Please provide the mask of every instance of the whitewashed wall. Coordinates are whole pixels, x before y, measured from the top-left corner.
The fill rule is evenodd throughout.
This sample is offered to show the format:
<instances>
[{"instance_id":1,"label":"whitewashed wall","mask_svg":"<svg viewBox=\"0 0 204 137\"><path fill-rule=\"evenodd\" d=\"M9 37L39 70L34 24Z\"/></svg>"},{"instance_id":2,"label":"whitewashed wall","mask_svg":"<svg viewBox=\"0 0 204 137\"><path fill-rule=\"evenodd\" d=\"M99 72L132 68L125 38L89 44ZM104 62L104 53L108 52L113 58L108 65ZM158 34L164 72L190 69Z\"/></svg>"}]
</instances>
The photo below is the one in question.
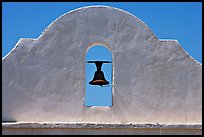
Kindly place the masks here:
<instances>
[{"instance_id":1,"label":"whitewashed wall","mask_svg":"<svg viewBox=\"0 0 204 137\"><path fill-rule=\"evenodd\" d=\"M202 65L197 62L188 55L182 48L176 40L159 40L148 27L140 20L136 17L124 11L112 7L100 6L94 6L90 7L86 7L75 10L61 16L46 28L39 38L35 39L30 39L22 38L8 55L2 59L2 121L39 122L69 122L100 123L198 123L202 123ZM88 47L99 44L109 47L112 54L113 64L113 107L88 107L84 106L85 96L85 55Z\"/></svg>"}]
</instances>

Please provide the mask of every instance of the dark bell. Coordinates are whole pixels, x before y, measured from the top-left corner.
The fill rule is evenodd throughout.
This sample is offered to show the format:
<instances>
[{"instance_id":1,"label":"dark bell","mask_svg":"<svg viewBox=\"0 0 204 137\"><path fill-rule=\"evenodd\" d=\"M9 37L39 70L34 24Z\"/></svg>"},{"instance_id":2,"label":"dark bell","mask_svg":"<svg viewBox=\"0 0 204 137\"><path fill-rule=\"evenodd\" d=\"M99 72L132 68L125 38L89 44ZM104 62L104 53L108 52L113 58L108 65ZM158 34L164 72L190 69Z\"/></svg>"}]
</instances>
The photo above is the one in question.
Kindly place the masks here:
<instances>
[{"instance_id":1,"label":"dark bell","mask_svg":"<svg viewBox=\"0 0 204 137\"><path fill-rule=\"evenodd\" d=\"M96 67L97 67L97 71L95 71L94 77L92 81L89 82L89 84L94 85L100 85L100 86L109 84L109 82L105 79L103 71L101 71L102 64L104 63L108 63L110 62L98 61L90 62L92 61L88 62L89 63L95 63Z\"/></svg>"},{"instance_id":2,"label":"dark bell","mask_svg":"<svg viewBox=\"0 0 204 137\"><path fill-rule=\"evenodd\" d=\"M93 80L89 82L89 84L94 85L100 85L100 86L109 84L109 82L105 79L104 74L102 71L95 71L95 72Z\"/></svg>"}]
</instances>

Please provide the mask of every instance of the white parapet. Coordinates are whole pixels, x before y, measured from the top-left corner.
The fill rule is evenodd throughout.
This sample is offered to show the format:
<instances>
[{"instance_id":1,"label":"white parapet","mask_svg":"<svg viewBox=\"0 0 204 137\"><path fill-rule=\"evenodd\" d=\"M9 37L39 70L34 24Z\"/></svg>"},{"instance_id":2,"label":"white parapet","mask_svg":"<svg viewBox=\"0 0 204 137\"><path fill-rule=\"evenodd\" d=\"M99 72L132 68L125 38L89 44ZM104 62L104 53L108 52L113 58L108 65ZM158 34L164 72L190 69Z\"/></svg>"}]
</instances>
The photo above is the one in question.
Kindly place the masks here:
<instances>
[{"instance_id":1,"label":"white parapet","mask_svg":"<svg viewBox=\"0 0 204 137\"><path fill-rule=\"evenodd\" d=\"M105 6L91 6L74 10L61 16L48 26L38 39L21 39L10 53L6 57L2 59L2 121L32 122L69 122L113 124L119 124L166 123L179 124L184 125L190 123L202 123L202 65L197 62L184 51L177 41L171 40L159 40L150 29L138 18L122 10L116 8ZM84 103L85 93L85 59L86 52L89 47L95 44L98 43L109 48L113 58L113 106L107 108L101 107L86 107Z\"/></svg>"}]
</instances>

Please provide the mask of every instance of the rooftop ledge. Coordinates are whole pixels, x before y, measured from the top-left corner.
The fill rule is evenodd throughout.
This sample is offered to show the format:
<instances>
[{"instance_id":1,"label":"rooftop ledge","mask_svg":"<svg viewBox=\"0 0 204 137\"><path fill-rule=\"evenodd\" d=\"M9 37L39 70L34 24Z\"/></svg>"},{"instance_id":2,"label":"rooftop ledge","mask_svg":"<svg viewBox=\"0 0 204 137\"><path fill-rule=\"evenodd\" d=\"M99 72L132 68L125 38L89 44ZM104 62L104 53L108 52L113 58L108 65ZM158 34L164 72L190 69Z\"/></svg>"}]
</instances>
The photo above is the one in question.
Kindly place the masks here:
<instances>
[{"instance_id":1,"label":"rooftop ledge","mask_svg":"<svg viewBox=\"0 0 204 137\"><path fill-rule=\"evenodd\" d=\"M112 123L110 124L92 123L77 123L59 122L20 122L2 122L2 129L7 129L16 128L14 129L21 128L28 128L26 129L33 128L69 128L82 128L99 129L108 128L115 129L113 128L128 129L192 129L202 130L202 124L191 124L193 123L187 124L158 124L160 123L152 124L116 124Z\"/></svg>"}]
</instances>

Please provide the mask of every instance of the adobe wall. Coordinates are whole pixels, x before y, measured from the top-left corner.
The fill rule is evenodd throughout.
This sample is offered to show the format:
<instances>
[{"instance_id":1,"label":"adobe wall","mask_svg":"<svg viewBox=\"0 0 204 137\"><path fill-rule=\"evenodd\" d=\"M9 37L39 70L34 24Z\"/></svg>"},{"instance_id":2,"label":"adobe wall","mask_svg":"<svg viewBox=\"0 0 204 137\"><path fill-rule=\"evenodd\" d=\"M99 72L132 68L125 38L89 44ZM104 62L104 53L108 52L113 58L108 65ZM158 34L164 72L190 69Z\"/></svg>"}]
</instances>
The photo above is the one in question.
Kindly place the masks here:
<instances>
[{"instance_id":1,"label":"adobe wall","mask_svg":"<svg viewBox=\"0 0 204 137\"><path fill-rule=\"evenodd\" d=\"M176 40L159 40L148 27L140 20L136 17L124 11L112 7L100 6L94 6L90 7L85 7L72 11L61 16L48 26L38 39L22 38L8 55L2 59L2 121L39 122L71 122L94 123L117 123L121 124L134 123L202 123L202 65L189 56L182 48ZM109 48L112 54L113 68L113 84L112 88L113 96L113 106L109 107L87 107L84 105L85 99L85 64L84 60L88 47L98 44L104 45Z\"/></svg>"}]
</instances>

